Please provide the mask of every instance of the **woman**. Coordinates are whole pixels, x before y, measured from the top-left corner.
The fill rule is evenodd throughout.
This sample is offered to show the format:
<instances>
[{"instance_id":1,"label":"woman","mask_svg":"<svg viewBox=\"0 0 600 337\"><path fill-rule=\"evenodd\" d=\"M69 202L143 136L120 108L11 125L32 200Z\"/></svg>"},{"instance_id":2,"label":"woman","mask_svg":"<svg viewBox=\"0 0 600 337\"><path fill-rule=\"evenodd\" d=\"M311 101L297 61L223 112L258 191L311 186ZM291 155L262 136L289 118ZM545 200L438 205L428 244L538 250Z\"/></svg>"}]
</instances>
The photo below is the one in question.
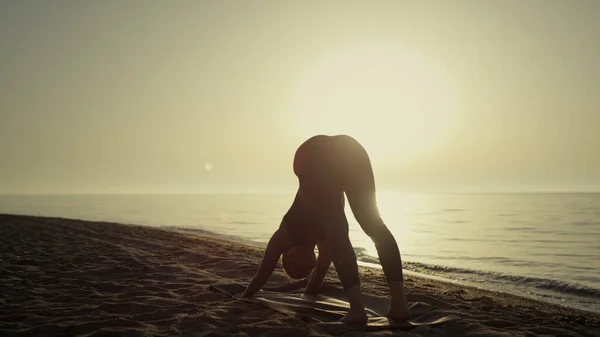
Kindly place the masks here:
<instances>
[{"instance_id":1,"label":"woman","mask_svg":"<svg viewBox=\"0 0 600 337\"><path fill-rule=\"evenodd\" d=\"M386 316L393 319L406 320L410 315L404 292L402 267L400 253L395 239L381 218L377 205L374 177L369 157L365 149L352 137L345 135L328 136L318 135L307 140L297 150L294 159L294 171L299 180L299 188L293 203L283 219L279 228L270 239L258 271L242 295L249 298L267 282L282 254L294 250L296 254L310 257L316 244L319 248L319 256L306 288L305 293L317 293L332 261L349 300L350 310L341 320L350 323L363 323L368 321L361 295L359 275L356 257L348 236L348 224L344 211L344 192L355 217L363 230L374 241L382 267L390 288L391 298L390 308Z\"/></svg>"}]
</instances>

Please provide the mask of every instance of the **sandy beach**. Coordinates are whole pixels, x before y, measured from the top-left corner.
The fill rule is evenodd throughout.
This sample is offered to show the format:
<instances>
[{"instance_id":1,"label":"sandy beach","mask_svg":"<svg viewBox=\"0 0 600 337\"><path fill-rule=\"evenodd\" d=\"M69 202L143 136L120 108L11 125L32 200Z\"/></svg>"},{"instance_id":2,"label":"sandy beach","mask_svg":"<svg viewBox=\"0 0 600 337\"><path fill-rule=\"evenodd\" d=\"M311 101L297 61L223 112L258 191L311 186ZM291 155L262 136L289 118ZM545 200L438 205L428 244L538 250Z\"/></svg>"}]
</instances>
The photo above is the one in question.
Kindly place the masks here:
<instances>
[{"instance_id":1,"label":"sandy beach","mask_svg":"<svg viewBox=\"0 0 600 337\"><path fill-rule=\"evenodd\" d=\"M269 282L263 300L241 300L228 293L247 283L255 271L262 255L258 247L225 240L208 233L204 235L191 235L142 226L52 218L6 215L0 215L0 336L256 336L260 335L289 336L369 335L462 336L600 336L600 315L542 303L519 297L410 276L406 280L409 302L426 324L401 325L395 324L347 327L332 323L339 313L329 309L344 305L340 290L340 285L332 267L325 282L331 299L320 312L314 311L320 320L311 317L311 307L304 304L298 289L291 286L286 290L277 286L293 284L279 266ZM380 270L360 267L363 292L375 303L383 303L388 292ZM290 305L295 301L301 305Z\"/></svg>"}]
</instances>

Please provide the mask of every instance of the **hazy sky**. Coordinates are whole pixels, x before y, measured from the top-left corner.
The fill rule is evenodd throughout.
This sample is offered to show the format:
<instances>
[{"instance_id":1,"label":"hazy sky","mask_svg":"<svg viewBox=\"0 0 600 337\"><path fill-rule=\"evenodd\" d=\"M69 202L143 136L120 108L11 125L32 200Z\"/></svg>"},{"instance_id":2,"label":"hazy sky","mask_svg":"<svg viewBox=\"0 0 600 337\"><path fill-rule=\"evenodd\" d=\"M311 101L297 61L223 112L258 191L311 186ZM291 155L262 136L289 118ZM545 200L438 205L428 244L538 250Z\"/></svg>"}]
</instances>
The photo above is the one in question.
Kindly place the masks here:
<instances>
[{"instance_id":1,"label":"hazy sky","mask_svg":"<svg viewBox=\"0 0 600 337\"><path fill-rule=\"evenodd\" d=\"M194 192L217 188L244 189L259 186L297 186L291 163L297 146L313 134L347 133L360 140L371 154L378 187L416 191L435 190L600 190L600 1L252 1L20 1L0 1L0 193L125 192Z\"/></svg>"}]
</instances>

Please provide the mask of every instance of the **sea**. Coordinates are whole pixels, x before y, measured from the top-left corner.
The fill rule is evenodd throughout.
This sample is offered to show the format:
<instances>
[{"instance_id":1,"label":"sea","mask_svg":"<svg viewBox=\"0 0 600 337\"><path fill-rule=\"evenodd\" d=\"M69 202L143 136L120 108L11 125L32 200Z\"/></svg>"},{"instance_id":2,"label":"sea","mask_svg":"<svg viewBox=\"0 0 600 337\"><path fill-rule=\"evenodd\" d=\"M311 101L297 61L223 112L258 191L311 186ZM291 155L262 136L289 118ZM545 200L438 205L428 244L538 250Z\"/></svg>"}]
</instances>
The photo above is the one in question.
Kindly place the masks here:
<instances>
[{"instance_id":1,"label":"sea","mask_svg":"<svg viewBox=\"0 0 600 337\"><path fill-rule=\"evenodd\" d=\"M406 273L512 294L578 309L600 313L600 193L444 194L409 194L391 191L378 192L379 209L385 222L397 240ZM229 194L196 195L0 195L0 213L60 217L144 225L191 233L209 231L237 240L264 245L279 225L282 217L293 202L294 194ZM374 243L361 229L348 206L346 210L350 224L350 238L361 264L379 267Z\"/></svg>"}]
</instances>

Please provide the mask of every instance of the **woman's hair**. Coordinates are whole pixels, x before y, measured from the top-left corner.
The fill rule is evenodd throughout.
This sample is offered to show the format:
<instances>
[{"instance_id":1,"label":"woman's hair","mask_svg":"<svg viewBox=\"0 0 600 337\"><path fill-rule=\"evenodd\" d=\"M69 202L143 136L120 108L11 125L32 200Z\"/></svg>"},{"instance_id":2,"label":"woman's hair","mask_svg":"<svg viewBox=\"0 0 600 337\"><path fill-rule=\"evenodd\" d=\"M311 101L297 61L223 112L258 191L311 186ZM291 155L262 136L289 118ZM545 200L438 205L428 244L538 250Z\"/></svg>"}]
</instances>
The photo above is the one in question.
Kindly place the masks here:
<instances>
[{"instance_id":1,"label":"woman's hair","mask_svg":"<svg viewBox=\"0 0 600 337\"><path fill-rule=\"evenodd\" d=\"M316 256L314 252L314 245L310 246L305 245L295 247L283 254L282 259L282 267L289 276L294 279L302 279L308 277L316 265Z\"/></svg>"}]
</instances>

